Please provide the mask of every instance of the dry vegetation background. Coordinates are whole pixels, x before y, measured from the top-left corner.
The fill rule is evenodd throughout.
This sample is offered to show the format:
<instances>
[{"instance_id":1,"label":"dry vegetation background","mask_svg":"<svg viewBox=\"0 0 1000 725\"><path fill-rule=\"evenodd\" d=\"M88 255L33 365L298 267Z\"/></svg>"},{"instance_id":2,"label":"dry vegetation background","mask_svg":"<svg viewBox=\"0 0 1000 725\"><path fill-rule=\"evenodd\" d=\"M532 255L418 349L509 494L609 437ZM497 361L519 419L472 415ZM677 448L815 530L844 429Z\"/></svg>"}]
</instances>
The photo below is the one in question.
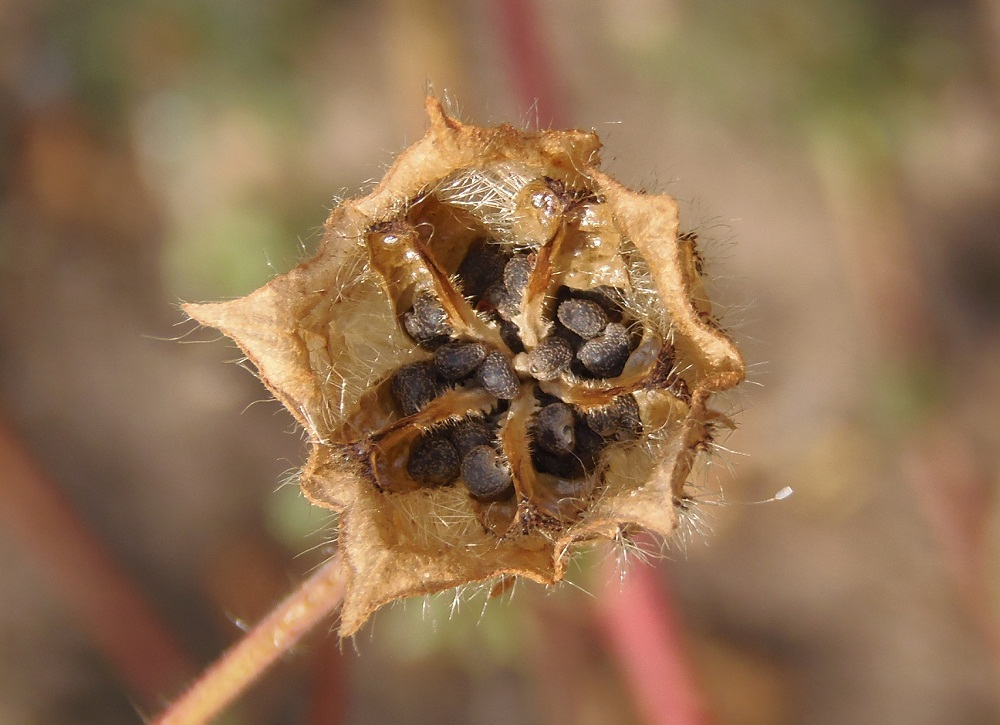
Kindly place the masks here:
<instances>
[{"instance_id":1,"label":"dry vegetation background","mask_svg":"<svg viewBox=\"0 0 1000 725\"><path fill-rule=\"evenodd\" d=\"M238 352L208 335L184 324L177 302L239 296L305 257L336 195L355 195L407 143L422 135L425 82L453 96L466 120L595 128L605 141L605 166L627 183L679 197L686 226L700 231L727 317L752 364L752 381L733 398L741 426L705 474L704 526L658 566L683 620L689 661L718 723L1000 723L998 487L1000 462L1000 4L993 0L749 0L655 0L514 2L190 0L69 2L8 0L0 4L0 400L6 445L18 440L51 477L67 504L22 508L10 459L0 456L0 723L133 723L144 708L82 626L86 595L72 585L73 521L86 523L159 612L194 665L203 666L324 556L326 517L279 483L304 458L305 446L289 417L234 360ZM508 603L468 602L451 618L447 598L385 610L341 655L333 636L314 638L226 717L227 723L636 723L639 719L622 674L597 635L590 596L570 586L552 594L528 585ZM585 590L608 571L588 564L573 579ZM99 609L94 616L123 633L121 613ZM753 506L785 486L796 489L788 500ZM544 52L524 57L532 38Z\"/></svg>"}]
</instances>

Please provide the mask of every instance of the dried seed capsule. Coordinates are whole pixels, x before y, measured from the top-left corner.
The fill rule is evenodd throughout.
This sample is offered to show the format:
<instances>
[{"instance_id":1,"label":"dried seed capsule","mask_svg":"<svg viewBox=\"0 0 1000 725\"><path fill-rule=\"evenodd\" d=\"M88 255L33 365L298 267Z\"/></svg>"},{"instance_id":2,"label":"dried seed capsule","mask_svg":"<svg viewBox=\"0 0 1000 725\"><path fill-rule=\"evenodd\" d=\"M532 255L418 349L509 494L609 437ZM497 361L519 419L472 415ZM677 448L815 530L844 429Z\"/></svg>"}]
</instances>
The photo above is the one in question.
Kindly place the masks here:
<instances>
[{"instance_id":1,"label":"dried seed capsule","mask_svg":"<svg viewBox=\"0 0 1000 725\"><path fill-rule=\"evenodd\" d=\"M444 379L455 381L460 380L470 375L485 359L487 352L486 346L481 343L451 342L443 345L435 350L434 364L438 372Z\"/></svg>"},{"instance_id":2,"label":"dried seed capsule","mask_svg":"<svg viewBox=\"0 0 1000 725\"><path fill-rule=\"evenodd\" d=\"M518 394L519 381L514 370L509 361L502 353L494 350L488 354L477 370L477 378L484 389L491 394L500 399L513 399Z\"/></svg>"},{"instance_id":3,"label":"dried seed capsule","mask_svg":"<svg viewBox=\"0 0 1000 725\"><path fill-rule=\"evenodd\" d=\"M504 267L503 278L505 286L510 293L515 304L519 306L525 289L528 283L533 264L527 255L519 254L511 258Z\"/></svg>"},{"instance_id":4,"label":"dried seed capsule","mask_svg":"<svg viewBox=\"0 0 1000 725\"><path fill-rule=\"evenodd\" d=\"M460 421L449 431L448 436L461 458L465 457L469 451L476 447L486 445L492 445L495 439L491 430L481 418L471 417Z\"/></svg>"},{"instance_id":5,"label":"dried seed capsule","mask_svg":"<svg viewBox=\"0 0 1000 725\"><path fill-rule=\"evenodd\" d=\"M609 405L589 410L585 412L584 416L589 427L604 439L621 441L632 440L638 437L642 431L639 407L633 395L627 394L615 397Z\"/></svg>"},{"instance_id":6,"label":"dried seed capsule","mask_svg":"<svg viewBox=\"0 0 1000 725\"><path fill-rule=\"evenodd\" d=\"M513 492L513 486L510 471L506 464L502 461L493 447L489 445L481 445L473 448L463 458L461 464L461 475L471 495L478 500L485 501L491 501L504 497Z\"/></svg>"},{"instance_id":7,"label":"dried seed capsule","mask_svg":"<svg viewBox=\"0 0 1000 725\"><path fill-rule=\"evenodd\" d=\"M398 369L393 375L391 381L391 391L399 402L404 415L408 416L417 413L438 395L439 389L434 374L432 365L427 362L418 362L405 365Z\"/></svg>"},{"instance_id":8,"label":"dried seed capsule","mask_svg":"<svg viewBox=\"0 0 1000 725\"><path fill-rule=\"evenodd\" d=\"M454 331L449 323L446 312L438 300L430 292L423 290L415 296L412 309L403 314L403 325L407 332L419 345L428 349L434 349L447 341Z\"/></svg>"},{"instance_id":9,"label":"dried seed capsule","mask_svg":"<svg viewBox=\"0 0 1000 725\"><path fill-rule=\"evenodd\" d=\"M561 401L544 406L537 414L534 421L534 439L537 445L547 451L557 454L564 454L573 452L576 443L575 426L575 420L572 408Z\"/></svg>"},{"instance_id":10,"label":"dried seed capsule","mask_svg":"<svg viewBox=\"0 0 1000 725\"><path fill-rule=\"evenodd\" d=\"M569 342L561 336L549 336L528 354L527 363L529 373L537 379L544 380L555 378L559 373L568 368L573 358L573 349Z\"/></svg>"},{"instance_id":11,"label":"dried seed capsule","mask_svg":"<svg viewBox=\"0 0 1000 725\"><path fill-rule=\"evenodd\" d=\"M625 327L618 323L608 323L602 334L584 343L577 352L577 357L589 372L597 378L609 378L616 377L621 374L630 354L628 333Z\"/></svg>"},{"instance_id":12,"label":"dried seed capsule","mask_svg":"<svg viewBox=\"0 0 1000 725\"><path fill-rule=\"evenodd\" d=\"M557 309L557 317L564 326L582 337L589 340L600 334L608 323L608 316L599 304L590 300L568 299L561 303Z\"/></svg>"},{"instance_id":13,"label":"dried seed capsule","mask_svg":"<svg viewBox=\"0 0 1000 725\"><path fill-rule=\"evenodd\" d=\"M407 462L407 471L412 478L419 483L426 486L445 485L453 482L459 477L461 464L459 457L453 445L446 439L438 435L421 437L413 447Z\"/></svg>"}]
</instances>

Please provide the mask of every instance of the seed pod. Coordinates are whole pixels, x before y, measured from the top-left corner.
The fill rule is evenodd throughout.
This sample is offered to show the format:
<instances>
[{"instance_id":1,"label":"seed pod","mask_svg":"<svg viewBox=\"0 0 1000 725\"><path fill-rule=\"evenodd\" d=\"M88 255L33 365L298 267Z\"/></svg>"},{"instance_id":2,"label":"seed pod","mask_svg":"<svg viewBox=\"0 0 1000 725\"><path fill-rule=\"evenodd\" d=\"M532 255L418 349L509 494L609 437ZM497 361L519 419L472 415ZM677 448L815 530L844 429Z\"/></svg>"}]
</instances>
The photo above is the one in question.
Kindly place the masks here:
<instances>
[{"instance_id":1,"label":"seed pod","mask_svg":"<svg viewBox=\"0 0 1000 725\"><path fill-rule=\"evenodd\" d=\"M408 416L417 413L439 394L439 389L431 364L427 362L418 362L405 365L400 368L393 374L391 382L391 391L398 401L404 415Z\"/></svg>"},{"instance_id":2,"label":"seed pod","mask_svg":"<svg viewBox=\"0 0 1000 725\"><path fill-rule=\"evenodd\" d=\"M641 434L642 426L639 407L633 395L628 394L615 397L609 405L588 410L584 415L586 421L590 428L605 439L610 440L622 441L633 440Z\"/></svg>"},{"instance_id":3,"label":"seed pod","mask_svg":"<svg viewBox=\"0 0 1000 725\"><path fill-rule=\"evenodd\" d=\"M557 454L565 454L572 453L575 447L576 440L575 431L575 420L572 408L564 403L556 402L543 407L536 415L533 428L535 443L546 451Z\"/></svg>"},{"instance_id":4,"label":"seed pod","mask_svg":"<svg viewBox=\"0 0 1000 725\"><path fill-rule=\"evenodd\" d=\"M452 342L444 344L435 351L434 364L439 375L446 380L457 381L469 376L485 359L487 352L486 346L481 343Z\"/></svg>"},{"instance_id":5,"label":"seed pod","mask_svg":"<svg viewBox=\"0 0 1000 725\"><path fill-rule=\"evenodd\" d=\"M574 355L572 347L568 341L562 336L553 335L547 338L527 355L527 365L529 373L538 380L547 380L557 377L561 372L569 367Z\"/></svg>"},{"instance_id":6,"label":"seed pod","mask_svg":"<svg viewBox=\"0 0 1000 725\"><path fill-rule=\"evenodd\" d=\"M561 303L557 310L558 319L565 327L587 340L593 338L602 332L608 323L608 317L602 307L595 302L588 300L570 299Z\"/></svg>"},{"instance_id":7,"label":"seed pod","mask_svg":"<svg viewBox=\"0 0 1000 725\"><path fill-rule=\"evenodd\" d=\"M621 374L630 354L628 333L625 327L618 323L608 323L602 334L584 343L577 352L577 357L587 370L594 376L600 378L609 378L616 377Z\"/></svg>"},{"instance_id":8,"label":"seed pod","mask_svg":"<svg viewBox=\"0 0 1000 725\"><path fill-rule=\"evenodd\" d=\"M412 309L403 314L404 327L409 335L421 346L430 349L434 349L447 341L454 332L448 320L446 312L438 300L429 291L422 291L415 296Z\"/></svg>"},{"instance_id":9,"label":"seed pod","mask_svg":"<svg viewBox=\"0 0 1000 725\"><path fill-rule=\"evenodd\" d=\"M509 468L502 461L494 448L488 445L480 445L472 449L463 457L461 465L461 475L471 495L479 501L493 501L505 497L513 492L513 485Z\"/></svg>"},{"instance_id":10,"label":"seed pod","mask_svg":"<svg viewBox=\"0 0 1000 725\"><path fill-rule=\"evenodd\" d=\"M491 394L500 399L512 399L517 395L519 388L519 381L515 372L508 359L500 351L491 351L477 370L477 378L482 387Z\"/></svg>"},{"instance_id":11,"label":"seed pod","mask_svg":"<svg viewBox=\"0 0 1000 725\"><path fill-rule=\"evenodd\" d=\"M469 417L460 421L451 428L448 434L449 439L455 447L460 458L464 459L470 450L479 446L489 446L494 443L495 438L491 430L481 418L475 417Z\"/></svg>"},{"instance_id":12,"label":"seed pod","mask_svg":"<svg viewBox=\"0 0 1000 725\"><path fill-rule=\"evenodd\" d=\"M342 202L331 212L317 256L241 300L184 307L192 317L233 337L255 365L262 380L306 430L312 449L300 481L311 502L338 511L345 586L340 633L351 636L377 608L400 597L422 595L499 576L523 576L548 585L560 581L578 544L613 536L627 526L669 535L685 511L688 481L715 428L728 419L712 407L716 394L741 383L745 366L736 345L707 316L711 310L693 237L678 238L677 203L666 195L631 192L598 168L601 143L594 133L471 127L447 115L438 99L428 99L429 133L401 155L369 196ZM487 354L471 376L435 399L448 375L463 375L447 348L433 362L409 363L456 341L483 345ZM565 342L575 352L568 375L560 374ZM641 331L642 344L633 354L627 330ZM509 359L526 351L532 352L518 361L519 379ZM636 445L608 445L637 437ZM462 475L462 488L446 487Z\"/></svg>"},{"instance_id":13,"label":"seed pod","mask_svg":"<svg viewBox=\"0 0 1000 725\"><path fill-rule=\"evenodd\" d=\"M421 437L414 446L407 461L407 471L412 478L419 483L426 486L436 486L450 484L458 478L460 473L460 459L453 445L447 440L441 436L433 435Z\"/></svg>"}]
</instances>

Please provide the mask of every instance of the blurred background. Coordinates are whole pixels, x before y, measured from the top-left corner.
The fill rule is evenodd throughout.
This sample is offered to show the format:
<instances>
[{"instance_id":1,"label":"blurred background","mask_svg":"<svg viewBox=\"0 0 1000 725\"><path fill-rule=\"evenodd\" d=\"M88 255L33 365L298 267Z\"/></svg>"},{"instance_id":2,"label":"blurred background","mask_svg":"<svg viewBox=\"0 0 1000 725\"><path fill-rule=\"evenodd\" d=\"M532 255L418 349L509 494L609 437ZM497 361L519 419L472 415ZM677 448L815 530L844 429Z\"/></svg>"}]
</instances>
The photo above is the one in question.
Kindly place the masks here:
<instances>
[{"instance_id":1,"label":"blurred background","mask_svg":"<svg viewBox=\"0 0 1000 725\"><path fill-rule=\"evenodd\" d=\"M703 502L655 570L660 611L679 627L692 696L717 723L1000 723L1000 556L997 497L1000 457L1000 5L996 0L793 0L446 1L4 0L0 8L0 723L133 723L156 710L329 553L331 519L282 483L305 459L306 445L292 420L236 362L233 344L185 323L177 303L240 296L309 255L334 198L361 193L425 127L421 103L429 83L471 123L595 129L605 142L604 166L629 185L678 197L684 228L699 231L720 311L751 363L751 380L729 399L740 426L699 474ZM508 601L433 599L387 608L351 643L322 631L289 657L220 721L228 723L671 723L671 713L645 714L630 667L643 652L613 653L607 623L641 601L602 608L614 556L598 550L555 592L522 584ZM155 610L162 625L137 631L130 608ZM792 497L756 506L788 485Z\"/></svg>"}]
</instances>

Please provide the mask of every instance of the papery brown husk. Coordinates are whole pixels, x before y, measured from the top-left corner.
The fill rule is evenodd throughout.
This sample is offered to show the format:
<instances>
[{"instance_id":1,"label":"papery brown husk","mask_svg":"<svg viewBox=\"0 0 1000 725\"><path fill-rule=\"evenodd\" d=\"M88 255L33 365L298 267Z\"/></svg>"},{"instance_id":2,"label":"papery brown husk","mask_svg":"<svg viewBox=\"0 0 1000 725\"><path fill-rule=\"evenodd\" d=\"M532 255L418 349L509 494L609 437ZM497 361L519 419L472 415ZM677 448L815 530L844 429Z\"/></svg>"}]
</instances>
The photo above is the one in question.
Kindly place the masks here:
<instances>
[{"instance_id":1,"label":"papery brown husk","mask_svg":"<svg viewBox=\"0 0 1000 725\"><path fill-rule=\"evenodd\" d=\"M351 636L377 608L400 597L433 593L468 583L489 582L512 574L550 585L563 578L569 553L578 542L615 537L623 527L639 527L667 537L677 525L675 505L715 414L707 407L711 394L735 386L743 379L744 365L739 351L694 302L704 297L689 245L678 241L678 208L672 197L631 192L597 169L600 145L596 134L577 131L524 132L507 125L488 128L465 125L448 116L437 98L426 99L430 128L424 137L401 154L371 194L339 204L330 215L316 256L243 298L227 302L183 306L193 319L222 331L240 346L264 383L308 431L313 449L300 477L303 491L314 504L339 512L339 542L346 571L346 593L341 615L340 634ZM332 408L324 370L349 365L356 317L343 321L340 314L355 302L343 302L338 291L350 286L364 260L364 237L375 225L397 219L415 200L459 169L480 168L510 160L568 181L584 181L608 201L619 229L647 261L663 308L664 326L672 325L675 354L687 362L688 400L654 392L643 396L644 413L669 421L669 435L657 441L643 480L611 475L577 521L501 537L481 526L471 499L456 487L387 494L374 485L370 473L352 452L352 442ZM623 468L632 465L624 449L611 454Z\"/></svg>"}]
</instances>

